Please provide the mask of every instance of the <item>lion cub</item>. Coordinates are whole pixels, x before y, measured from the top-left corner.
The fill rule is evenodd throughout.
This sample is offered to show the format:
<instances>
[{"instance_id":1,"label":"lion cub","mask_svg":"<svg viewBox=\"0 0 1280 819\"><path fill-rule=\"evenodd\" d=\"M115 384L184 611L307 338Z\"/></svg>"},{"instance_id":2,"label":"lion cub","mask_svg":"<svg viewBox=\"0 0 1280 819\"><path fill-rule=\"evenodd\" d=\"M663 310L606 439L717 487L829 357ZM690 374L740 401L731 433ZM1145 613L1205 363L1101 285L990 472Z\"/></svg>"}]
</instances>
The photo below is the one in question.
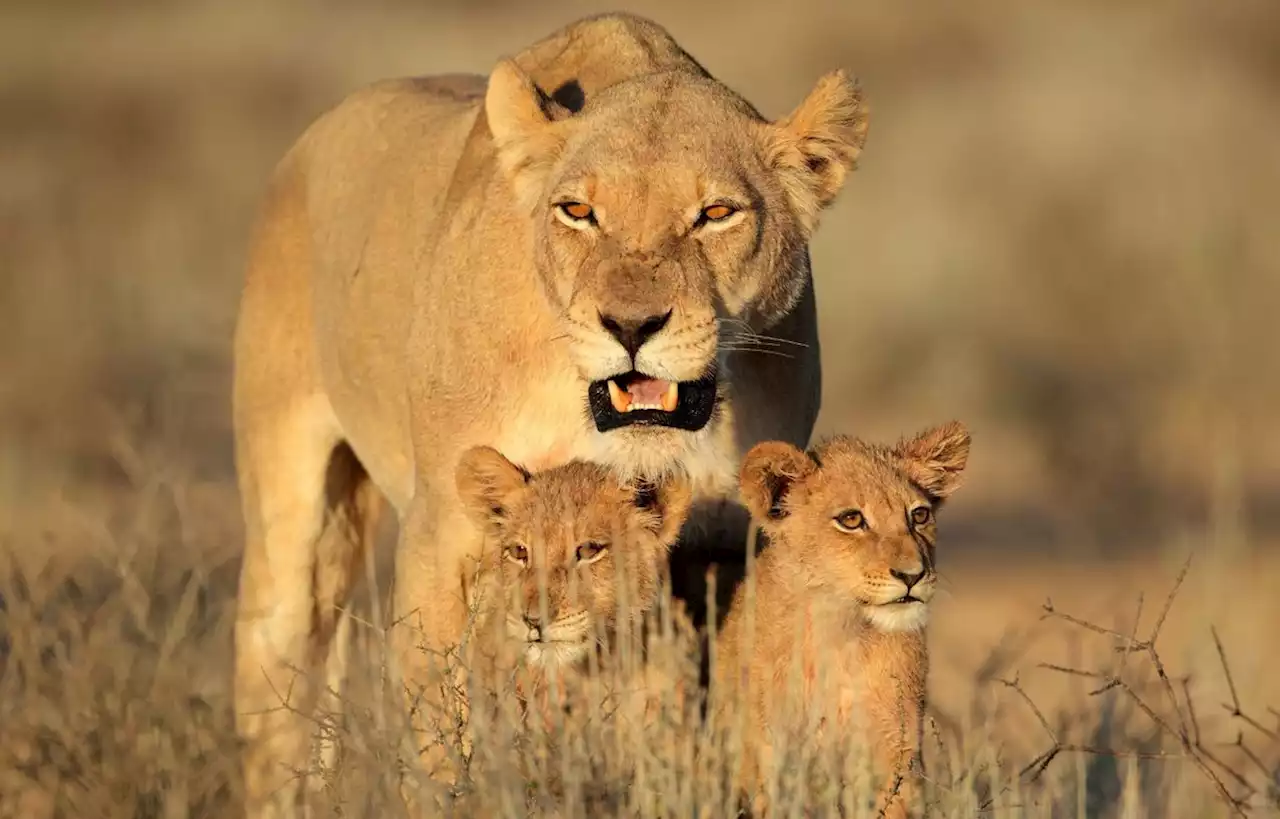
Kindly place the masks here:
<instances>
[{"instance_id":1,"label":"lion cub","mask_svg":"<svg viewBox=\"0 0 1280 819\"><path fill-rule=\"evenodd\" d=\"M620 481L607 467L581 461L531 474L489 447L479 446L464 452L456 471L457 490L468 513L484 535L485 546L478 581L468 595L477 613L475 657L483 670L505 672L522 668L537 676L585 669L591 656L616 649L619 637L636 637L645 618L657 601L668 555L690 510L692 488L684 477L673 477L654 483Z\"/></svg>"},{"instance_id":2,"label":"lion cub","mask_svg":"<svg viewBox=\"0 0 1280 819\"><path fill-rule=\"evenodd\" d=\"M787 744L819 742L819 749L832 750L851 736L864 736L881 782L876 803L889 816L904 816L917 794L927 661L924 627L935 588L935 513L956 487L968 456L970 437L963 426L953 421L887 448L844 436L833 437L808 454L780 441L759 443L745 456L739 486L753 518L769 539L754 570L754 607L748 596L748 581L738 588L716 644L717 719L737 721L744 735L744 787L753 793L773 775L774 758ZM756 807L767 810L767 799L760 795Z\"/></svg>"}]
</instances>

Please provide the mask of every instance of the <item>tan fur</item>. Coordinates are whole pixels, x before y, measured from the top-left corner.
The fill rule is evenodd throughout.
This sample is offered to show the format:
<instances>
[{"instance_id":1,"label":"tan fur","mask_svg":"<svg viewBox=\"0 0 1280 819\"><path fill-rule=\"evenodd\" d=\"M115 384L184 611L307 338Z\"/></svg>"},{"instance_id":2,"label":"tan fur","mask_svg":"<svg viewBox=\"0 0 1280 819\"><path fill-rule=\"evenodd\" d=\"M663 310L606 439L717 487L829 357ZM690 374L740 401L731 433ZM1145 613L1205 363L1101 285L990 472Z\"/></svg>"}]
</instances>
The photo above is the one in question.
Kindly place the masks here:
<instances>
[{"instance_id":1,"label":"tan fur","mask_svg":"<svg viewBox=\"0 0 1280 819\"><path fill-rule=\"evenodd\" d=\"M641 623L656 601L669 550L675 542L690 509L691 493L687 478L670 476L655 484L639 481L620 482L608 468L587 462L574 462L530 475L490 447L480 446L463 453L457 472L458 493L484 538L479 581L469 595L476 618L477 650L506 673L518 662L542 670L581 670L596 645L614 646L621 630L638 636Z\"/></svg>"},{"instance_id":2,"label":"tan fur","mask_svg":"<svg viewBox=\"0 0 1280 819\"><path fill-rule=\"evenodd\" d=\"M293 814L308 745L306 713L318 694L314 683L293 673L331 662L332 612L342 604L367 546L379 494L400 518L391 642L410 695L435 691L433 657L460 638L466 617L461 590L481 546L454 494L453 473L462 450L485 443L532 470L585 459L640 477L687 473L699 504L675 557L715 537L742 543L746 518L732 502L737 465L745 449L766 438L806 445L818 408L820 385L816 322L807 246L819 210L832 200L863 146L867 115L857 88L840 72L828 74L791 115L772 123L711 77L657 25L630 15L602 15L572 24L497 65L490 77L448 76L387 81L358 92L318 120L291 149L272 175L252 242L235 342L234 423L247 536L236 633L236 695L251 815ZM695 433L657 426L598 432L585 410L588 383L634 368L667 380L689 380L717 367L722 399L712 421ZM670 313L666 323L632 355L606 330L601 315L637 321ZM599 224L576 230L557 216L555 205L569 197L592 205ZM725 198L744 207L723 225L692 230L701 208ZM332 468L336 451L350 452L358 469Z\"/></svg>"},{"instance_id":3,"label":"tan fur","mask_svg":"<svg viewBox=\"0 0 1280 819\"><path fill-rule=\"evenodd\" d=\"M920 737L928 662L924 626L936 583L934 553L936 508L954 491L969 454L969 435L960 424L950 423L888 448L841 436L832 438L807 454L784 442L759 443L745 457L740 480L743 498L769 540L749 581L738 589L716 645L715 693L717 718L723 725L740 724L745 750L744 788L753 793L775 773L776 755L791 742L819 742L824 749L869 745L878 775L883 778L878 801L888 816L905 816L918 795ZM918 577L909 591L922 602L895 603L909 588L894 572ZM929 509L926 523L911 521L915 509ZM835 524L858 520L860 525L847 532ZM767 799L760 793L755 805L767 808Z\"/></svg>"},{"instance_id":4,"label":"tan fur","mask_svg":"<svg viewBox=\"0 0 1280 819\"><path fill-rule=\"evenodd\" d=\"M653 482L619 479L610 468L578 461L533 474L511 463L493 448L480 446L463 453L457 472L458 494L484 539L483 557L475 584L467 590L474 625L466 645L469 726L477 725L476 705L484 705L479 724L491 719L516 719L555 733L569 711L586 722L605 714L622 730L651 728L658 710L667 726L688 713L682 698L684 685L697 683L680 672L682 661L694 668L697 641L687 620L674 610L667 619L656 609L668 555L689 512L692 495L687 478L675 475Z\"/></svg>"}]
</instances>

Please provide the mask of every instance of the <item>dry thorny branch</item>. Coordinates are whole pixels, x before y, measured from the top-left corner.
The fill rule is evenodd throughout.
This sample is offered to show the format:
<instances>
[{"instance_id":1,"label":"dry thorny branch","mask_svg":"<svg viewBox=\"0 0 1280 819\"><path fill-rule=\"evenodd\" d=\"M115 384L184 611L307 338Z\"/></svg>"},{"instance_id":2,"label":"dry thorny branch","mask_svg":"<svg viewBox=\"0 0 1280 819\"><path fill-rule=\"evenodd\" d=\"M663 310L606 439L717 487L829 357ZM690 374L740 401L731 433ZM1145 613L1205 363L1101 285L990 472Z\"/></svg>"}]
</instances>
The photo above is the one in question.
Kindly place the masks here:
<instances>
[{"instance_id":1,"label":"dry thorny branch","mask_svg":"<svg viewBox=\"0 0 1280 819\"><path fill-rule=\"evenodd\" d=\"M1177 751L1144 751L1109 748L1064 742L1017 679L999 681L1016 692L1026 703L1051 741L1051 747L1024 767L1019 775L1036 781L1058 755L1068 752L1130 759L1189 760L1212 785L1223 803L1237 816L1246 816L1254 796L1259 795L1273 807L1280 807L1280 792L1274 787L1263 793L1242 773L1225 762L1203 742L1195 705L1190 694L1190 677L1180 677L1181 700L1158 652L1157 641L1168 614L1191 565L1190 554L1178 575L1151 632L1145 640L1137 639L1136 633L1143 606L1140 594L1132 633L1125 634L1057 610L1051 600L1044 602L1042 618L1058 618L1086 631L1117 639L1120 657L1114 672L1040 663L1039 667L1069 675L1094 679L1099 685L1088 694L1094 697L1113 690L1122 691L1151 722L1158 732L1176 743ZM1279 774L1268 769L1260 756L1245 742L1245 728L1262 735L1269 743L1280 742L1280 729L1270 729L1242 709L1226 654L1215 627L1210 629L1232 701L1222 705L1231 718L1244 724L1232 745L1270 781ZM1127 662L1131 656L1145 657L1157 675L1165 703L1175 717L1172 721L1139 693ZM1267 710L1280 716L1272 707Z\"/></svg>"}]
</instances>

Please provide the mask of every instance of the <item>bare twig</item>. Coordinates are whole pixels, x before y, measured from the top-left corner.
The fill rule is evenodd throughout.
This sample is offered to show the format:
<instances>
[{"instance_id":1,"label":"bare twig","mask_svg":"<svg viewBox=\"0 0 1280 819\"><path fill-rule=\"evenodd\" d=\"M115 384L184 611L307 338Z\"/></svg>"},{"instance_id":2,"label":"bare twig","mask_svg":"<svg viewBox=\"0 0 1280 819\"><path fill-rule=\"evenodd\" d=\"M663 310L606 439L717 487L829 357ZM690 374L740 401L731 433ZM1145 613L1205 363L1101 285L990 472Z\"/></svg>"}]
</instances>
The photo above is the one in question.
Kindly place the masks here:
<instances>
[{"instance_id":1,"label":"bare twig","mask_svg":"<svg viewBox=\"0 0 1280 819\"><path fill-rule=\"evenodd\" d=\"M1193 763L1235 815L1245 816L1247 799L1257 791L1243 775L1224 763L1203 744L1199 722L1190 695L1189 682L1185 677L1181 681L1185 710L1157 649L1157 642L1178 593L1189 571L1192 559L1188 556L1166 598L1149 635L1143 640L1137 636L1143 603L1140 595L1131 633L1125 634L1058 610L1049 599L1044 603L1042 617L1059 619L1086 631L1119 640L1120 663L1114 673L1041 662L1039 667L1070 676L1100 680L1102 685L1088 694L1095 696L1114 689L1120 689L1161 734L1175 740L1180 751L1149 751L1127 750L1064 742L1016 679L1000 681L1018 694L1031 710L1051 741L1051 746L1022 769L1020 776L1036 781L1056 758L1065 752L1122 758L1159 760L1184 759ZM1173 720L1167 718L1126 679L1127 659L1134 654L1144 655L1154 670ZM1213 635L1231 693L1232 703L1224 706L1232 715L1271 738L1276 734L1257 721L1244 715L1220 639L1214 630ZM1260 758L1245 746L1241 735L1236 745L1265 771ZM1223 775L1246 792L1243 797L1234 795L1223 782Z\"/></svg>"},{"instance_id":2,"label":"bare twig","mask_svg":"<svg viewBox=\"0 0 1280 819\"><path fill-rule=\"evenodd\" d=\"M1211 625L1210 630L1216 647L1231 696L1232 702L1226 709L1234 716L1241 714L1239 698L1222 643L1215 627Z\"/></svg>"},{"instance_id":3,"label":"bare twig","mask_svg":"<svg viewBox=\"0 0 1280 819\"><path fill-rule=\"evenodd\" d=\"M1194 553L1188 555L1166 599L1165 604L1153 628L1152 634L1148 641L1150 644L1154 645L1158 637L1171 608L1174 600L1182 585L1189 570Z\"/></svg>"},{"instance_id":4,"label":"bare twig","mask_svg":"<svg viewBox=\"0 0 1280 819\"><path fill-rule=\"evenodd\" d=\"M1242 721L1273 741L1280 739L1280 734L1267 728L1258 721L1242 711L1235 684L1221 640L1215 628L1211 626L1210 630L1214 640L1231 696L1231 704L1223 704L1223 708L1233 717Z\"/></svg>"}]
</instances>

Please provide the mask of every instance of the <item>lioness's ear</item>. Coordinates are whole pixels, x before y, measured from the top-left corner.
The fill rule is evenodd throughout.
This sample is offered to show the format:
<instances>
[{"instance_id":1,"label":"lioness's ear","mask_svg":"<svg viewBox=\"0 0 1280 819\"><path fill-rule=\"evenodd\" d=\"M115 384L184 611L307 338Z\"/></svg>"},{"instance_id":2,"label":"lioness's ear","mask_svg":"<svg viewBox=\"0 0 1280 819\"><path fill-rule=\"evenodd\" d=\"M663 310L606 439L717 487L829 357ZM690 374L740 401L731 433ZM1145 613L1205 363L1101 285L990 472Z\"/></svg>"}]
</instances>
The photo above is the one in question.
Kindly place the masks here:
<instances>
[{"instance_id":1,"label":"lioness's ear","mask_svg":"<svg viewBox=\"0 0 1280 819\"><path fill-rule=\"evenodd\" d=\"M684 474L673 474L665 477L655 482L651 481L637 480L628 485L633 494L633 502L639 509L652 511L656 516L654 525L660 541L668 546L675 543L689 514L692 500L692 488L689 480Z\"/></svg>"},{"instance_id":2,"label":"lioness's ear","mask_svg":"<svg viewBox=\"0 0 1280 819\"><path fill-rule=\"evenodd\" d=\"M811 475L818 466L809 455L788 443L779 441L767 441L756 444L745 456L740 474L740 493L753 519L761 523L780 520L789 513L786 500L795 483Z\"/></svg>"},{"instance_id":3,"label":"lioness's ear","mask_svg":"<svg viewBox=\"0 0 1280 819\"><path fill-rule=\"evenodd\" d=\"M496 65L489 78L485 101L485 112L498 154L499 162L515 190L517 197L526 208L531 209L536 203L546 173L558 155L563 143L563 136L554 121L567 113L560 106L545 95L513 61L506 59Z\"/></svg>"},{"instance_id":4,"label":"lioness's ear","mask_svg":"<svg viewBox=\"0 0 1280 819\"><path fill-rule=\"evenodd\" d=\"M842 187L848 173L853 170L865 144L868 127L868 111L860 88L840 70L822 76L812 91L792 113L773 124L768 140L766 154L770 163L779 173L797 216L806 229L812 231L816 225L819 212L832 202Z\"/></svg>"},{"instance_id":5,"label":"lioness's ear","mask_svg":"<svg viewBox=\"0 0 1280 819\"><path fill-rule=\"evenodd\" d=\"M460 459L455 472L456 487L460 498L469 516L480 525L501 524L506 514L506 506L510 497L516 492L525 487L529 479L529 473L511 462L495 449L485 446L476 446L465 451Z\"/></svg>"},{"instance_id":6,"label":"lioness's ear","mask_svg":"<svg viewBox=\"0 0 1280 819\"><path fill-rule=\"evenodd\" d=\"M902 461L909 477L936 500L947 498L959 485L961 473L966 466L970 448L970 436L966 428L959 422L953 421L924 431L914 438L900 442L894 451Z\"/></svg>"}]
</instances>

